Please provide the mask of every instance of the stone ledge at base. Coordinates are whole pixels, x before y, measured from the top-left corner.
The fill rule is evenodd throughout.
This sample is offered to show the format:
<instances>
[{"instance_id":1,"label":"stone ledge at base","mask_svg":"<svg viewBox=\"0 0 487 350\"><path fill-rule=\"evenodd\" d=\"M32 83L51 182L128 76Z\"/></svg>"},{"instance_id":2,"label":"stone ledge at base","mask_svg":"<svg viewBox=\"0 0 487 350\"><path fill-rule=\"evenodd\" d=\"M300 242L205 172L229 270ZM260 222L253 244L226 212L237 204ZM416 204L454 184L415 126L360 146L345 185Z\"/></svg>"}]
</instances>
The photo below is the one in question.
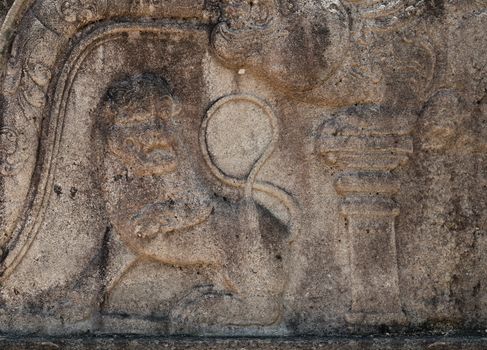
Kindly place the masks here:
<instances>
[{"instance_id":1,"label":"stone ledge at base","mask_svg":"<svg viewBox=\"0 0 487 350\"><path fill-rule=\"evenodd\" d=\"M487 337L471 336L445 337L362 337L318 338L292 338L288 339L278 338L161 338L149 337L145 338L133 337L51 338L20 338L4 337L0 338L0 349L17 350L42 350L65 349L73 350L84 349L101 349L105 350L118 349L127 349L134 350L143 349L154 350L158 349L175 350L195 349L200 350L229 350L233 349L244 350L256 349L269 350L360 350L364 349L373 350L394 350L398 349L411 350L427 349L432 350L476 350L487 349Z\"/></svg>"}]
</instances>

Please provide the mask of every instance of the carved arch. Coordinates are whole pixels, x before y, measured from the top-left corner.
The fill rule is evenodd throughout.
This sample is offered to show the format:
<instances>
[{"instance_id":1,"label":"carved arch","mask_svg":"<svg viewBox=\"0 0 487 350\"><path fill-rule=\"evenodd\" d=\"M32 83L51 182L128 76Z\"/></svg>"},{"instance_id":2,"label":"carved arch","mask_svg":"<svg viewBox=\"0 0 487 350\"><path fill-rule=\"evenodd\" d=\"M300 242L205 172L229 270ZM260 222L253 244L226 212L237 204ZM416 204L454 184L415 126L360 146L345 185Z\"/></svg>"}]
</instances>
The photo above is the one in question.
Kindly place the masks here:
<instances>
[{"instance_id":1,"label":"carved arch","mask_svg":"<svg viewBox=\"0 0 487 350\"><path fill-rule=\"evenodd\" d=\"M73 35L62 38L67 42L74 40L70 43L67 56L60 58L50 69L55 72L54 67L59 67L59 73L52 76L48 84L48 92L54 97L42 109L43 124L41 135L38 140L37 158L24 205L21 211L20 220L13 225L12 231L3 233L10 238L3 248L3 253L0 270L0 283L6 280L12 274L32 245L43 221L50 195L54 186L54 178L56 170L56 162L62 136L67 103L73 83L78 71L85 59L94 49L107 42L124 38L131 32L148 33L204 33L208 30L203 20L199 23L185 24L163 21L143 22L132 18L130 22L114 22L107 19L79 30ZM35 1L31 0L18 0L13 5L4 23L0 35L1 60L0 64L4 79L9 59L9 51L15 38L12 33L16 31L17 26L21 26L23 18ZM58 45L56 55L61 50L65 49L63 45Z\"/></svg>"}]
</instances>

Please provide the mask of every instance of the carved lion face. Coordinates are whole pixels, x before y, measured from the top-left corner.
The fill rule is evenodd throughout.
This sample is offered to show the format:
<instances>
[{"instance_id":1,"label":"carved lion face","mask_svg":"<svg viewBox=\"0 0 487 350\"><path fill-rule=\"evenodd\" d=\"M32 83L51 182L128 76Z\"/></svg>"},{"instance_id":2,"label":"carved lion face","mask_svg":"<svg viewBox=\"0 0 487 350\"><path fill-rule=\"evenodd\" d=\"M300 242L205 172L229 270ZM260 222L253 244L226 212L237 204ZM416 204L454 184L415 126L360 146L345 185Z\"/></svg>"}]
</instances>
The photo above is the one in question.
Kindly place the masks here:
<instances>
[{"instance_id":1,"label":"carved lion face","mask_svg":"<svg viewBox=\"0 0 487 350\"><path fill-rule=\"evenodd\" d=\"M145 74L119 83L108 91L107 97L109 108L109 125L107 129L107 137L108 151L133 172L137 176L146 176L167 174L174 171L177 166L177 156L172 119L179 111L179 105L170 93L166 82L156 76Z\"/></svg>"},{"instance_id":2,"label":"carved lion face","mask_svg":"<svg viewBox=\"0 0 487 350\"><path fill-rule=\"evenodd\" d=\"M198 185L182 135L182 128L177 126L176 116L180 111L180 104L172 94L166 81L153 74L144 74L130 77L115 83L110 87L103 102L100 130L103 134L105 152L103 162L102 192L106 202L108 214L113 225L124 241L138 254L151 255L159 259L168 259L171 253L165 250L163 237L160 246L153 242L161 235L171 232L180 231L200 224L208 218L212 210L209 200Z\"/></svg>"}]
</instances>

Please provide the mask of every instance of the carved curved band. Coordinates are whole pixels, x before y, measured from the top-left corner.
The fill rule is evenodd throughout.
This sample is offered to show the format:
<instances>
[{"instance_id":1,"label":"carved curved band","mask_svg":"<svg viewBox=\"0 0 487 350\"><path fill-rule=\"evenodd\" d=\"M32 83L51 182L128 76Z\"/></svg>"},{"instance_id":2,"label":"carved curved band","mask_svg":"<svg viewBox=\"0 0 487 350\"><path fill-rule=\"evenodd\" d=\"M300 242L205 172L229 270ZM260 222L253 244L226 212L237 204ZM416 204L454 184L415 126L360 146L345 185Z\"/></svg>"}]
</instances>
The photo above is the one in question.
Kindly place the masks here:
<instances>
[{"instance_id":1,"label":"carved curved band","mask_svg":"<svg viewBox=\"0 0 487 350\"><path fill-rule=\"evenodd\" d=\"M212 174L223 183L235 188L243 189L245 198L254 198L253 191L260 192L269 195L285 206L290 216L291 233L297 227L298 209L296 204L290 195L283 190L273 184L257 180L258 174L275 150L279 139L279 122L272 109L266 102L254 96L246 94L236 94L227 96L220 99L209 109L201 127L200 144L204 159ZM207 131L209 123L216 113L222 106L237 101L243 101L255 105L262 110L269 120L272 130L272 137L266 148L260 157L253 165L251 170L246 179L239 179L225 174L214 162L209 152L207 137Z\"/></svg>"}]
</instances>

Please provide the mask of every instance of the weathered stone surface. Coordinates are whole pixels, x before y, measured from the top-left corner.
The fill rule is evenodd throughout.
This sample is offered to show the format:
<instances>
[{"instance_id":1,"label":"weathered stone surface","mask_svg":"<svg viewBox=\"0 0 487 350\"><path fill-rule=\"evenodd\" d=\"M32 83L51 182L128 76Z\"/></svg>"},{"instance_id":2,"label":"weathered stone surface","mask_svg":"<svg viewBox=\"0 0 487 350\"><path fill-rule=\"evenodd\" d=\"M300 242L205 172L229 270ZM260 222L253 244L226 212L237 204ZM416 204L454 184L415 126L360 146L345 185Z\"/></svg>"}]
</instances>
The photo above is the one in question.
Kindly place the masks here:
<instances>
[{"instance_id":1,"label":"weathered stone surface","mask_svg":"<svg viewBox=\"0 0 487 350\"><path fill-rule=\"evenodd\" d=\"M487 6L484 0L20 0L0 2L1 32L0 205L0 333L7 335L0 344L12 348L128 348L397 349L475 349L486 348L487 304ZM200 338L206 336L262 338L248 339ZM388 333L392 338L366 338L371 335ZM433 338L455 333L456 338Z\"/></svg>"},{"instance_id":2,"label":"weathered stone surface","mask_svg":"<svg viewBox=\"0 0 487 350\"><path fill-rule=\"evenodd\" d=\"M445 350L472 350L485 349L485 343L487 339L480 337L457 337L453 338L431 337L394 337L390 338L378 337L322 338L318 339L308 338L290 338L286 339L278 338L259 339L243 338L227 339L205 338L198 339L178 338L174 339L121 337L78 338L72 339L43 339L39 338L17 339L0 339L0 345L8 346L9 349L40 349L44 350L61 349L164 349L177 350L181 349L229 350L233 349L292 350L313 350L317 349L328 350L339 350L372 349L390 350L399 349L411 350L422 349Z\"/></svg>"}]
</instances>

